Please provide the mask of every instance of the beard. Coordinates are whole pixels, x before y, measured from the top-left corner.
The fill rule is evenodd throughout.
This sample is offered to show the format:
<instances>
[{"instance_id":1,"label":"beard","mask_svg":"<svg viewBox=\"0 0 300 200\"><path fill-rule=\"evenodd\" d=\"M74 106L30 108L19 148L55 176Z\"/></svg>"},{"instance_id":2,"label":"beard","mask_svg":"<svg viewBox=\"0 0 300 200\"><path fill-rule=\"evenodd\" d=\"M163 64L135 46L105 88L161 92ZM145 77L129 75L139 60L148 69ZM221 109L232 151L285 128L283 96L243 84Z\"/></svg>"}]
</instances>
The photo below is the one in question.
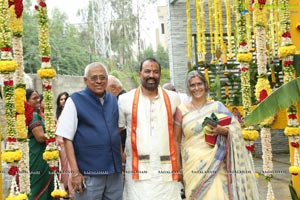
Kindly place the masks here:
<instances>
[{"instance_id":1,"label":"beard","mask_svg":"<svg viewBox=\"0 0 300 200\"><path fill-rule=\"evenodd\" d=\"M159 77L158 79L152 78L146 78L148 79L143 79L141 82L142 86L146 89L150 91L153 91L157 89L159 85L160 81ZM151 80L151 84L150 82Z\"/></svg>"}]
</instances>

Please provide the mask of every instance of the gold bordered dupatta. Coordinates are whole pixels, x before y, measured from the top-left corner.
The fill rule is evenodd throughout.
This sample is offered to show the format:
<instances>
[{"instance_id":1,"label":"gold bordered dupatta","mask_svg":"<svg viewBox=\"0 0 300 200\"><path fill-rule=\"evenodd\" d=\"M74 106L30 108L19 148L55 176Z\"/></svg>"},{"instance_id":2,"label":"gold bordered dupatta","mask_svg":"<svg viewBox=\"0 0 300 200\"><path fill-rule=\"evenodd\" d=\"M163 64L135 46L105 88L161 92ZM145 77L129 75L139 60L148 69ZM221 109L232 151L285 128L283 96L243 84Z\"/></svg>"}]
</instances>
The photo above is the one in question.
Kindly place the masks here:
<instances>
[{"instance_id":1,"label":"gold bordered dupatta","mask_svg":"<svg viewBox=\"0 0 300 200\"><path fill-rule=\"evenodd\" d=\"M138 106L140 91L140 87L138 87L135 92L132 109L132 117L131 132L131 136L132 158L132 179L135 180L139 180L139 158L137 146L137 128L138 110ZM176 153L174 140L173 127L173 119L171 105L170 100L167 93L164 89L162 89L162 93L164 98L164 101L167 112L168 124L169 146L170 157L172 169L172 180L177 180L179 179L179 175L178 173L179 171L176 158Z\"/></svg>"}]
</instances>

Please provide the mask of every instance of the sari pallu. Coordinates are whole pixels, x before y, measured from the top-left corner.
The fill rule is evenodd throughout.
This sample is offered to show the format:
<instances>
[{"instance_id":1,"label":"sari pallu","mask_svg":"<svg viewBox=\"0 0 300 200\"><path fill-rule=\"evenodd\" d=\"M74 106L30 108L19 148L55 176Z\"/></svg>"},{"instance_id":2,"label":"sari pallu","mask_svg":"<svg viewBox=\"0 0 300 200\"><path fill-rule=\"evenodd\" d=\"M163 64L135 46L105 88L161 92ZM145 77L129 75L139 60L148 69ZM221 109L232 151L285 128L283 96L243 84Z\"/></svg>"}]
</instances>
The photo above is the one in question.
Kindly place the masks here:
<instances>
[{"instance_id":1,"label":"sari pallu","mask_svg":"<svg viewBox=\"0 0 300 200\"><path fill-rule=\"evenodd\" d=\"M31 200L51 200L56 198L51 197L51 193L54 189L54 176L50 172L48 163L43 159L43 154L46 147L46 143L38 143L33 135L31 130L37 126L44 126L44 120L40 117L38 113L33 113L33 118L30 124L28 129L29 147L29 153L30 175L30 186L31 192L29 198Z\"/></svg>"},{"instance_id":2,"label":"sari pallu","mask_svg":"<svg viewBox=\"0 0 300 200\"><path fill-rule=\"evenodd\" d=\"M203 106L197 109L189 111L183 103L178 107L179 111L176 116L176 123L182 126L184 136L181 149L182 159L182 169L186 195L187 199L216 199L220 200L233 199L250 199L254 200L259 199L255 175L248 153L245 147L240 126L234 117L232 123L228 126L230 135L226 136L219 135L215 147L208 145L205 141L202 127L202 123L205 117L210 116L212 112L225 114L231 117L232 115L222 103L218 102L210 101Z\"/></svg>"}]
</instances>

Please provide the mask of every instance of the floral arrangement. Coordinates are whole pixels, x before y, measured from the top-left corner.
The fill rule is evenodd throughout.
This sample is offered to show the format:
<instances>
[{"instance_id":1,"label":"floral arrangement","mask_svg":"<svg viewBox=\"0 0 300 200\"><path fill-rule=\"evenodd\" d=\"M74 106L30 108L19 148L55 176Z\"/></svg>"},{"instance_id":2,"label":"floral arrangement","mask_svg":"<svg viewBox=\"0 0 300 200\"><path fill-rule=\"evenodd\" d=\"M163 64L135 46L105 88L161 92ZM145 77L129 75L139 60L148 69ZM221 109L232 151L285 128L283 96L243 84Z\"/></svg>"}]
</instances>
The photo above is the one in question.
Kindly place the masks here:
<instances>
[{"instance_id":1,"label":"floral arrangement","mask_svg":"<svg viewBox=\"0 0 300 200\"><path fill-rule=\"evenodd\" d=\"M16 121L15 113L16 113L18 107L19 110L19 106L16 106L16 103L14 95L15 87L14 88L13 74L16 70L19 64L13 59L12 52L12 33L10 28L9 23L8 1L0 0L0 33L1 31L0 40L1 55L0 66L0 72L4 78L4 108L5 112L6 142L6 149L2 153L2 159L7 163L9 167L8 174L12 176L12 181L10 189L9 197L6 199L27 199L27 195L20 193L19 187L16 182L16 175L19 171L19 163L22 158L23 150L20 146L17 140L17 133L18 133L16 129L19 124ZM12 3L10 0L10 4Z\"/></svg>"},{"instance_id":2,"label":"floral arrangement","mask_svg":"<svg viewBox=\"0 0 300 200\"><path fill-rule=\"evenodd\" d=\"M246 149L251 152L254 151L254 146L255 148L254 144L255 140L257 140L259 136L259 135L258 131L253 128L255 127L249 126L251 127L247 127L242 130L243 137L245 141L246 145Z\"/></svg>"},{"instance_id":3,"label":"floral arrangement","mask_svg":"<svg viewBox=\"0 0 300 200\"><path fill-rule=\"evenodd\" d=\"M18 66L15 73L15 78L16 82L14 94L15 98L16 116L16 125L17 139L19 143L19 147L22 151L22 158L19 164L19 171L21 172L19 175L19 181L20 191L21 195L25 197L26 193L26 197L30 192L30 176L28 176L29 168L29 149L28 145L27 134L28 130L26 124L25 110L26 92L25 90L26 86L24 82L24 75L22 39L23 33L23 22L22 18L23 8L23 4L22 0L9 0L8 3L9 8L10 24L11 29L12 33L12 41L14 52L14 58L16 61ZM15 198L21 198L19 195Z\"/></svg>"},{"instance_id":4,"label":"floral arrangement","mask_svg":"<svg viewBox=\"0 0 300 200\"><path fill-rule=\"evenodd\" d=\"M38 23L39 31L39 49L41 57L42 62L41 69L38 70L37 75L42 79L43 97L44 95L45 109L44 113L45 115L46 143L46 148L43 154L43 159L49 164L49 168L54 174L54 191L51 193L52 197L59 198L65 197L67 193L62 189L59 183L56 172L58 168L59 163L59 152L55 140L55 131L54 129L55 125L54 116L53 99L52 84L52 80L56 75L56 71L51 67L50 56L49 32L48 23L47 4L46 6L45 0L37 0L37 4L35 7L37 14Z\"/></svg>"},{"instance_id":5,"label":"floral arrangement","mask_svg":"<svg viewBox=\"0 0 300 200\"><path fill-rule=\"evenodd\" d=\"M256 37L256 54L257 58L258 80L256 86L255 94L258 101L261 102L272 93L272 92L268 78L267 69L267 63L268 59L266 43L267 40L266 35L266 10L265 8L266 0L260 0L254 4L254 11L253 15L255 16L254 20ZM262 156L263 162L263 170L265 178L268 182L267 200L275 199L271 181L273 168L272 157L271 134L271 130L270 126L274 119L274 117L270 118L265 120L261 124L262 128L261 129Z\"/></svg>"},{"instance_id":6,"label":"floral arrangement","mask_svg":"<svg viewBox=\"0 0 300 200\"><path fill-rule=\"evenodd\" d=\"M237 8L236 13L238 25L238 50L237 59L240 63L239 67L241 75L241 82L242 96L244 116L248 115L250 113L252 104L251 99L251 90L250 79L249 64L252 60L252 55L249 51L249 47L247 41L246 14L244 8L244 1L238 0L237 3ZM246 145L247 150L250 152L254 150L254 141L258 138L258 134L254 127L250 126L251 127L245 127L242 132ZM254 167L254 163L252 161L253 165Z\"/></svg>"},{"instance_id":7,"label":"floral arrangement","mask_svg":"<svg viewBox=\"0 0 300 200\"><path fill-rule=\"evenodd\" d=\"M205 62L206 46L205 48L206 43L205 38L205 30L204 7L204 0L200 0L195 4L196 8L197 27L197 43L198 57L198 61L199 63L203 63Z\"/></svg>"},{"instance_id":8,"label":"floral arrangement","mask_svg":"<svg viewBox=\"0 0 300 200\"><path fill-rule=\"evenodd\" d=\"M278 56L282 59L283 73L283 80L285 84L291 81L295 78L294 73L295 70L293 64L294 55L296 52L296 48L293 44L290 31L291 27L290 26L290 19L289 0L280 0L281 6L282 4L280 15L281 33L281 45L278 51ZM295 105L288 106L287 113L288 122L284 132L287 137L288 135L290 146L291 146L290 150L291 154L291 166L289 169L290 173L295 176L299 174L300 170L299 154L298 153L300 138L300 133L299 124L297 118L297 110Z\"/></svg>"},{"instance_id":9,"label":"floral arrangement","mask_svg":"<svg viewBox=\"0 0 300 200\"><path fill-rule=\"evenodd\" d=\"M186 29L187 33L187 51L188 65L188 69L192 68L191 67L192 52L191 37L191 24L190 7L190 1L188 0L186 2L186 19L187 17L186 21L187 25Z\"/></svg>"}]
</instances>

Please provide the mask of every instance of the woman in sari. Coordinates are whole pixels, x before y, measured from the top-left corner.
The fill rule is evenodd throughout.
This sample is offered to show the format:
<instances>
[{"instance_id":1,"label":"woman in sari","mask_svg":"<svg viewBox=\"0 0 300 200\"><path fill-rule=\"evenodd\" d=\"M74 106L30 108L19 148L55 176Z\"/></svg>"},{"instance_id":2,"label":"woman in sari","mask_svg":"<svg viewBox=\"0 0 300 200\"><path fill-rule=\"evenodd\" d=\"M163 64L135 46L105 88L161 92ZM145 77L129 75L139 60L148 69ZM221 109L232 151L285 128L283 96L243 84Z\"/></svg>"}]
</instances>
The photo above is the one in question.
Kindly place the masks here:
<instances>
[{"instance_id":1,"label":"woman in sari","mask_svg":"<svg viewBox=\"0 0 300 200\"><path fill-rule=\"evenodd\" d=\"M236 199L245 199L258 200L259 197L257 185L252 163L245 146L240 125L236 119L228 109L220 102L207 99L208 85L204 76L199 71L192 71L187 74L186 80L187 94L192 97L190 102L178 106L175 115L175 120L174 131L177 151L179 156L181 147L181 164L183 175L183 181L185 188L185 194L187 199L215 199L219 200ZM224 126L220 125L213 126L209 125L209 128L203 128L202 125L206 117L210 117L213 112L218 116L223 115L224 119L229 119L228 125ZM205 141L205 133L211 134L217 137L216 143L209 143Z\"/></svg>"},{"instance_id":2,"label":"woman in sari","mask_svg":"<svg viewBox=\"0 0 300 200\"><path fill-rule=\"evenodd\" d=\"M26 89L26 123L28 127L29 149L29 154L30 176L30 186L31 192L29 198L31 200L52 200L51 193L54 189L54 183L53 174L49 173L49 166L43 158L43 154L46 147L45 141L46 139L45 134L44 119L40 116L39 112L40 104L40 98L39 94L35 91L31 89Z\"/></svg>"}]
</instances>

